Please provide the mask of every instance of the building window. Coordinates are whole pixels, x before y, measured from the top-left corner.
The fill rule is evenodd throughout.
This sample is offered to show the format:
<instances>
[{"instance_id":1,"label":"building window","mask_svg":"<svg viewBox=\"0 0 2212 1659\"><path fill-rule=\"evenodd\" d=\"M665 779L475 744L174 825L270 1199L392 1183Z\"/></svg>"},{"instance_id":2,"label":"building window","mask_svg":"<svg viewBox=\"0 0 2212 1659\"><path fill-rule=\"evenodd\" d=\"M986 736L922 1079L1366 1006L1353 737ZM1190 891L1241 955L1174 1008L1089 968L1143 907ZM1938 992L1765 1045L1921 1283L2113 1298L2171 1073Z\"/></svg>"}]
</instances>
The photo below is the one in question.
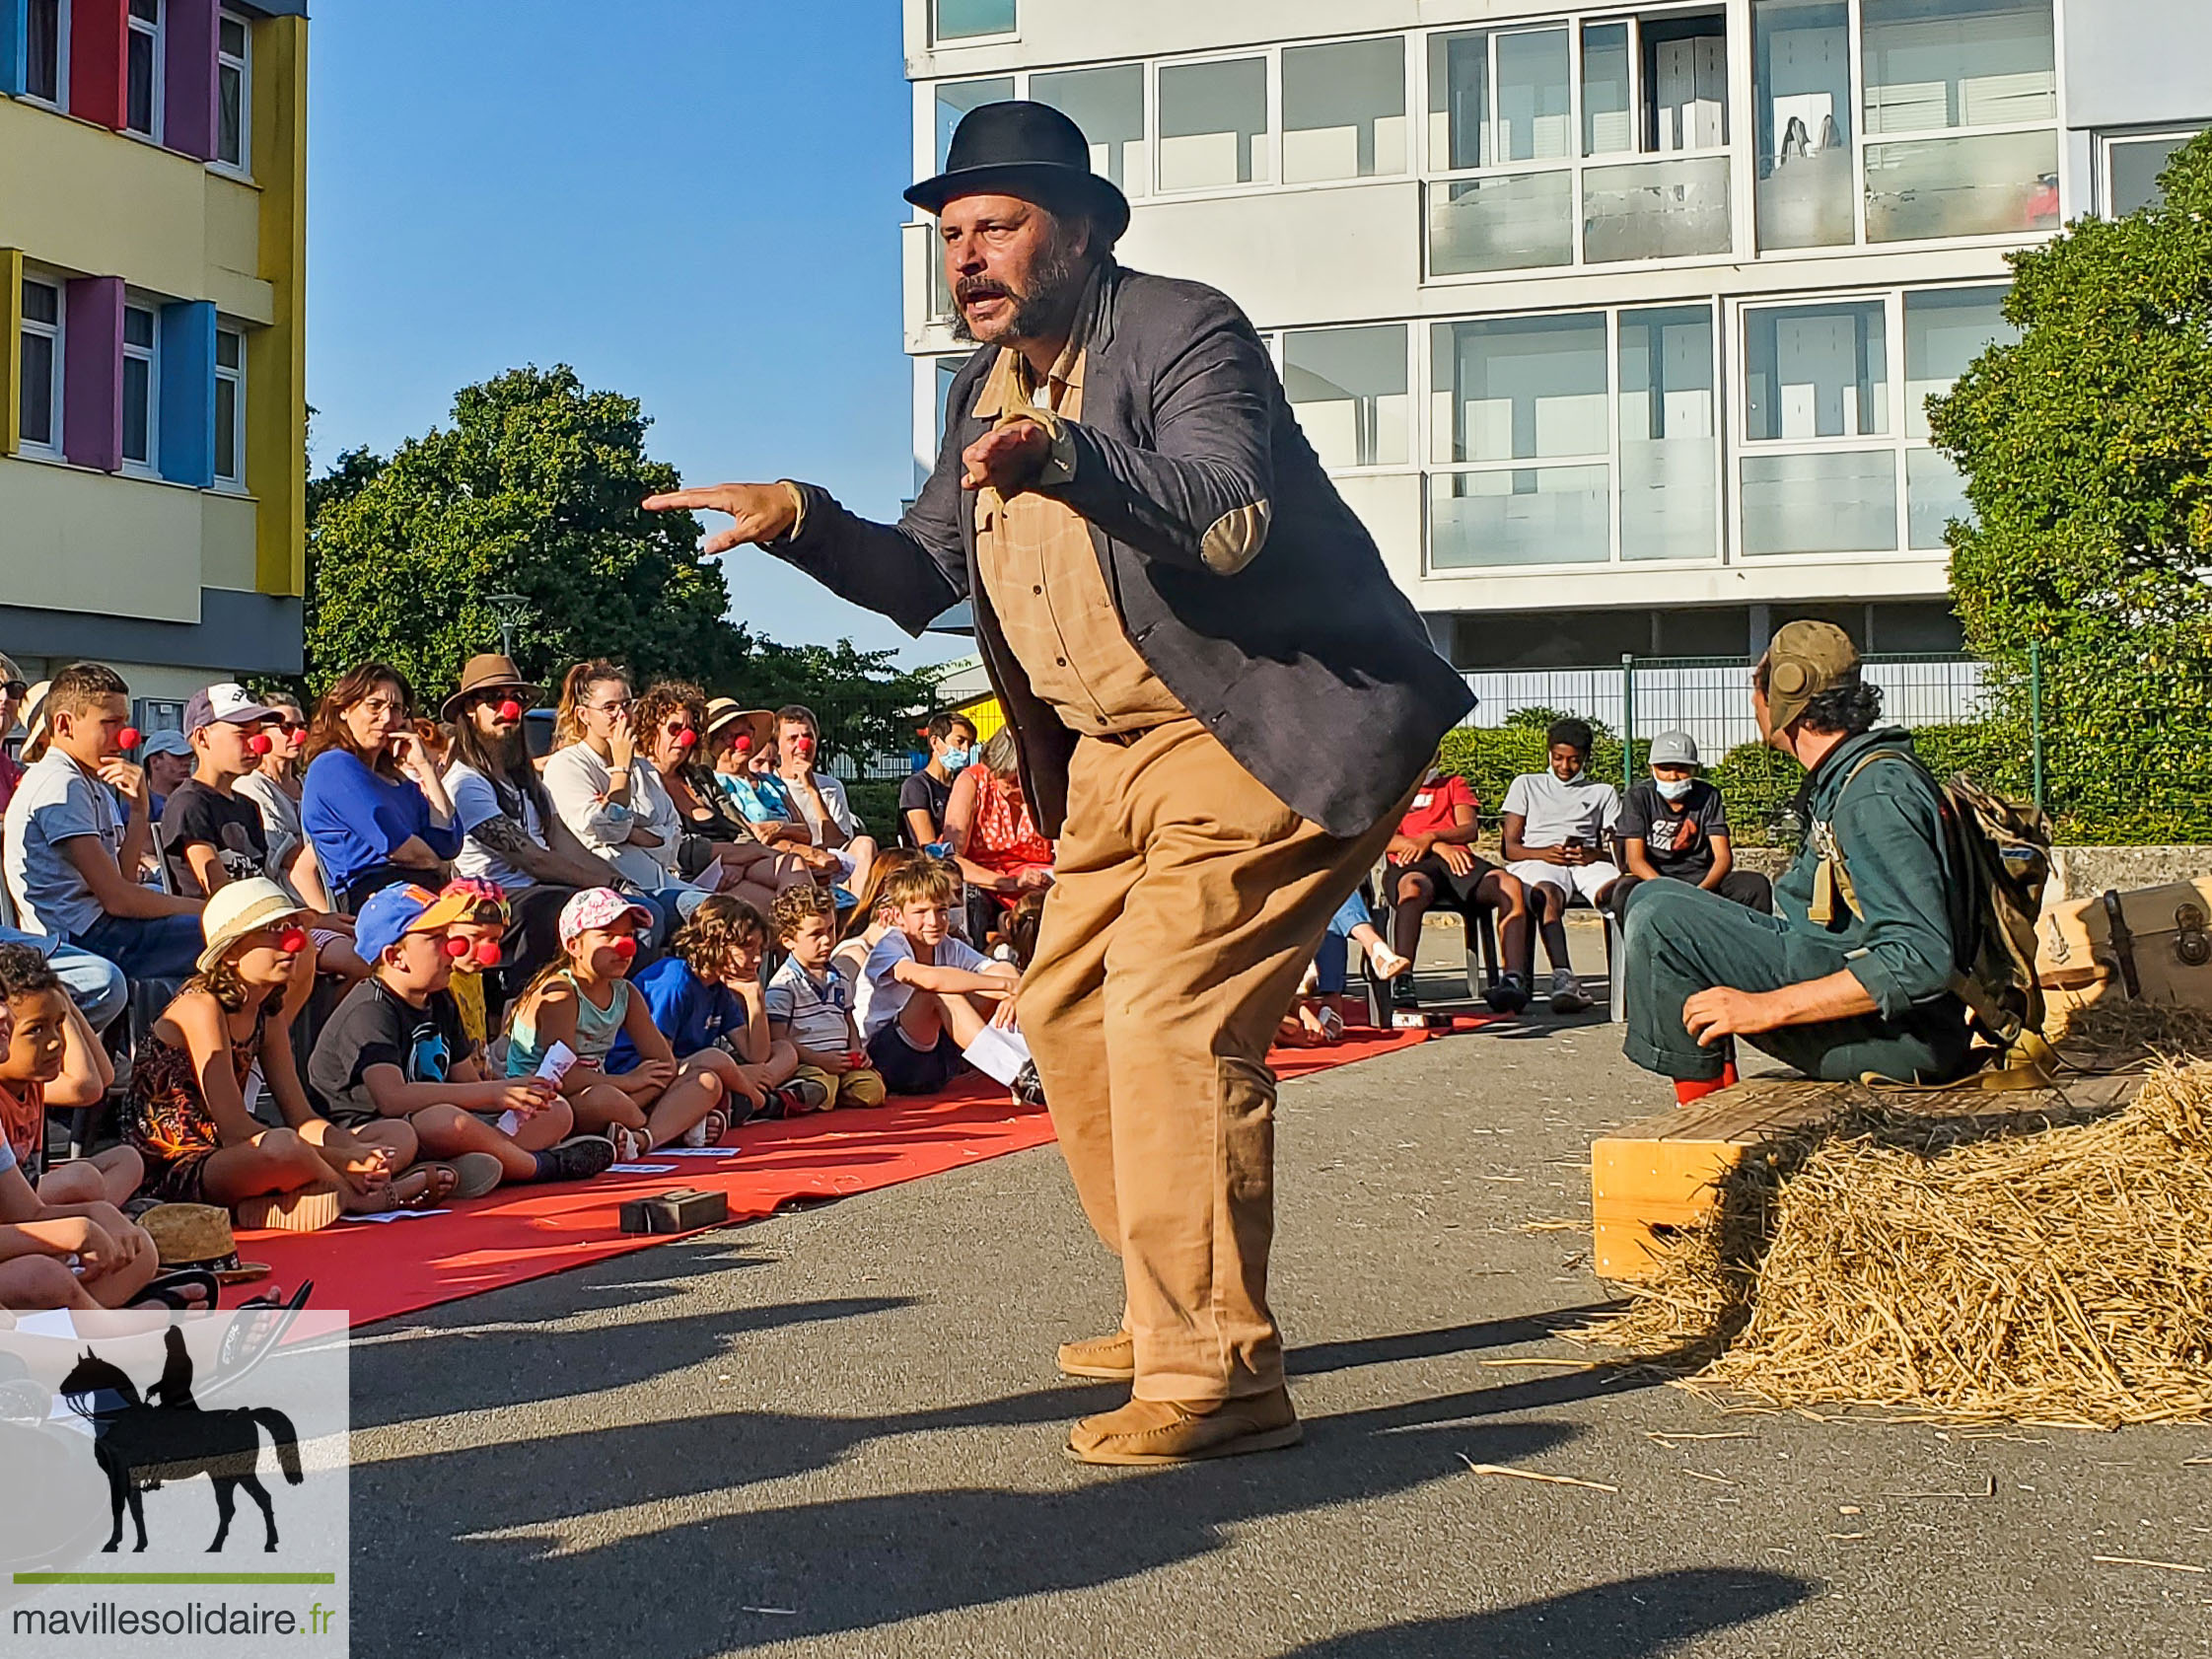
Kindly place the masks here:
<instances>
[{"instance_id":1,"label":"building window","mask_svg":"<svg viewBox=\"0 0 2212 1659\"><path fill-rule=\"evenodd\" d=\"M1713 558L1720 535L1718 406L1714 321L1709 307L1693 306L1623 312L1618 323L1616 393L1620 486L1620 556L1625 560Z\"/></svg>"},{"instance_id":2,"label":"building window","mask_svg":"<svg viewBox=\"0 0 2212 1659\"><path fill-rule=\"evenodd\" d=\"M1916 443L1906 454L1907 545L1914 549L1942 549L1949 522L1971 518L1962 480L1949 460L1929 446L1928 398L1948 393L1974 360L1993 344L2015 342L2020 335L2003 316L2004 286L1909 293L1904 299L1905 436Z\"/></svg>"},{"instance_id":3,"label":"building window","mask_svg":"<svg viewBox=\"0 0 2212 1659\"><path fill-rule=\"evenodd\" d=\"M1405 49L1401 37L1285 48L1282 55L1283 178L1286 184L1401 174L1406 168Z\"/></svg>"},{"instance_id":4,"label":"building window","mask_svg":"<svg viewBox=\"0 0 2212 1659\"><path fill-rule=\"evenodd\" d=\"M1608 420L1607 320L1603 313L1439 325L1433 329L1433 383L1439 416L1433 435L1437 462L1480 465L1432 475L1430 564L1436 568L1605 562L1611 551L1611 464Z\"/></svg>"},{"instance_id":5,"label":"building window","mask_svg":"<svg viewBox=\"0 0 2212 1659\"><path fill-rule=\"evenodd\" d=\"M63 107L67 75L66 42L66 0L28 0L26 23L25 92L28 96L58 108Z\"/></svg>"},{"instance_id":6,"label":"building window","mask_svg":"<svg viewBox=\"0 0 2212 1659\"><path fill-rule=\"evenodd\" d=\"M2000 235L2023 236L2055 228L2059 219L2055 51L2051 0L1858 0L1859 56L1851 58L1851 11L1843 0L1756 0L1753 10L1754 105L1758 151L1758 240L1761 251ZM1854 140L1851 110L1859 110L1861 131Z\"/></svg>"},{"instance_id":7,"label":"building window","mask_svg":"<svg viewBox=\"0 0 2212 1659\"><path fill-rule=\"evenodd\" d=\"M19 406L21 444L27 449L58 455L62 437L61 409L63 347L62 341L64 290L60 283L27 278L22 284L21 376Z\"/></svg>"},{"instance_id":8,"label":"building window","mask_svg":"<svg viewBox=\"0 0 2212 1659\"><path fill-rule=\"evenodd\" d=\"M126 85L125 127L130 131L151 138L159 134L161 110L162 51L161 12L162 0L129 0L126 50Z\"/></svg>"},{"instance_id":9,"label":"building window","mask_svg":"<svg viewBox=\"0 0 2212 1659\"><path fill-rule=\"evenodd\" d=\"M1266 60L1260 56L1166 66L1159 70L1159 185L1162 190L1196 190L1270 180Z\"/></svg>"},{"instance_id":10,"label":"building window","mask_svg":"<svg viewBox=\"0 0 2212 1659\"><path fill-rule=\"evenodd\" d=\"M158 406L158 325L155 311L128 304L123 310L122 370L122 459L126 469L152 469L157 466L155 410Z\"/></svg>"},{"instance_id":11,"label":"building window","mask_svg":"<svg viewBox=\"0 0 2212 1659\"><path fill-rule=\"evenodd\" d=\"M1010 76L940 84L935 89L935 172L945 171L951 142L961 120L970 111L985 105L1013 100L1016 96L1014 80Z\"/></svg>"},{"instance_id":12,"label":"building window","mask_svg":"<svg viewBox=\"0 0 2212 1659\"><path fill-rule=\"evenodd\" d=\"M2158 181L2176 155L2204 129L2199 127L2162 133L2113 136L2105 138L2104 202L2107 216L2120 217L2148 206L2163 205L2165 197Z\"/></svg>"},{"instance_id":13,"label":"building window","mask_svg":"<svg viewBox=\"0 0 2212 1659\"><path fill-rule=\"evenodd\" d=\"M1940 551L1948 522L1970 516L1959 475L1931 444L1926 400L1947 391L1989 345L2018 337L2002 316L2003 286L1908 292L1883 299L1750 307L1744 310L1746 439L1740 463L1743 552L1748 556Z\"/></svg>"},{"instance_id":14,"label":"building window","mask_svg":"<svg viewBox=\"0 0 2212 1659\"><path fill-rule=\"evenodd\" d=\"M1429 161L1432 171L1487 176L1442 180L1429 186L1430 269L1436 275L1727 253L1732 247L1725 16L1716 12L1630 18L1584 25L1442 35L1431 37Z\"/></svg>"},{"instance_id":15,"label":"building window","mask_svg":"<svg viewBox=\"0 0 2212 1659\"><path fill-rule=\"evenodd\" d=\"M227 12L220 14L218 29L218 100L215 161L244 172L248 167L250 151L250 31L246 19Z\"/></svg>"},{"instance_id":16,"label":"building window","mask_svg":"<svg viewBox=\"0 0 2212 1659\"><path fill-rule=\"evenodd\" d=\"M1018 30L1018 0L934 0L935 37L939 41L962 40L1014 35Z\"/></svg>"},{"instance_id":17,"label":"building window","mask_svg":"<svg viewBox=\"0 0 2212 1659\"><path fill-rule=\"evenodd\" d=\"M1033 75L1028 96L1066 113L1083 131L1091 148L1093 169L1131 194L1143 194L1150 170L1146 143L1144 68L1138 64Z\"/></svg>"},{"instance_id":18,"label":"building window","mask_svg":"<svg viewBox=\"0 0 2212 1659\"><path fill-rule=\"evenodd\" d=\"M219 483L242 488L245 445L245 335L237 329L218 325L215 342L215 422L213 436L213 474Z\"/></svg>"},{"instance_id":19,"label":"building window","mask_svg":"<svg viewBox=\"0 0 2212 1659\"><path fill-rule=\"evenodd\" d=\"M1286 392L1302 428L1328 470L1407 464L1410 458L1407 330L1402 325L1296 330L1283 336L1283 376Z\"/></svg>"}]
</instances>

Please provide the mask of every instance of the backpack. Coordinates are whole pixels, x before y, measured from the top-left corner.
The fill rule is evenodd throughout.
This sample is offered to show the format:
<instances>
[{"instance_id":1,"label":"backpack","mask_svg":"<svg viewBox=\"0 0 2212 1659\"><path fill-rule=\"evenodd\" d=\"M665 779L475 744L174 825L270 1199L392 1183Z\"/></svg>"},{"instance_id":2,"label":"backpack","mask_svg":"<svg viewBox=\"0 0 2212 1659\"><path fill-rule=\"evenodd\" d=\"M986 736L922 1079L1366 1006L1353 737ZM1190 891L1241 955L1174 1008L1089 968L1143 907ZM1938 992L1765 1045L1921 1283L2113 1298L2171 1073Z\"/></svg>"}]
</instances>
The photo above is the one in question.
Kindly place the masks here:
<instances>
[{"instance_id":1,"label":"backpack","mask_svg":"<svg viewBox=\"0 0 2212 1659\"><path fill-rule=\"evenodd\" d=\"M2042 1035L2044 1000L2035 971L2036 927L2050 871L2051 826L2047 814L2031 804L1999 796L1961 774L1947 784L1937 781L1915 755L1881 749L1860 758L1838 789L1836 801L1866 767L1891 757L1916 767L1934 788L1959 889L1947 897L1960 956L1949 986L1968 1010L1970 1029L1993 1050L1980 1080L1982 1088L2035 1087L2048 1084L2057 1058ZM1827 920L1820 912L1829 893L1860 915L1845 861L1829 823L1816 823L1812 835L1822 862L1816 879L1813 920Z\"/></svg>"}]
</instances>

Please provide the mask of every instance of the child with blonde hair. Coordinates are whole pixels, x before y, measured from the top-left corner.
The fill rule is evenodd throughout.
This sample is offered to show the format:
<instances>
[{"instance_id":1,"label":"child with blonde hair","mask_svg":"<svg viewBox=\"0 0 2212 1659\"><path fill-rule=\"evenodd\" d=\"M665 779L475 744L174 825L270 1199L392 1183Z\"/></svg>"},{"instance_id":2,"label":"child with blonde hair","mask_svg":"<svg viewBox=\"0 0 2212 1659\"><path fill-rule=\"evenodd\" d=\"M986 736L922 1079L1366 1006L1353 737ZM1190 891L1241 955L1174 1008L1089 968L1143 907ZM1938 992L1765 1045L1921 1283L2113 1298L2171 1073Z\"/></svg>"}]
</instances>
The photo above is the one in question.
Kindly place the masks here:
<instances>
[{"instance_id":1,"label":"child with blonde hair","mask_svg":"<svg viewBox=\"0 0 2212 1659\"><path fill-rule=\"evenodd\" d=\"M795 1081L809 1093L811 1107L824 1111L838 1105L879 1106L886 1099L886 1083L864 1051L852 1012L852 988L830 957L835 939L834 899L828 892L812 887L791 890L777 897L773 914L778 941L787 957L767 987L767 1010L772 1032L793 1045L799 1064Z\"/></svg>"}]
</instances>

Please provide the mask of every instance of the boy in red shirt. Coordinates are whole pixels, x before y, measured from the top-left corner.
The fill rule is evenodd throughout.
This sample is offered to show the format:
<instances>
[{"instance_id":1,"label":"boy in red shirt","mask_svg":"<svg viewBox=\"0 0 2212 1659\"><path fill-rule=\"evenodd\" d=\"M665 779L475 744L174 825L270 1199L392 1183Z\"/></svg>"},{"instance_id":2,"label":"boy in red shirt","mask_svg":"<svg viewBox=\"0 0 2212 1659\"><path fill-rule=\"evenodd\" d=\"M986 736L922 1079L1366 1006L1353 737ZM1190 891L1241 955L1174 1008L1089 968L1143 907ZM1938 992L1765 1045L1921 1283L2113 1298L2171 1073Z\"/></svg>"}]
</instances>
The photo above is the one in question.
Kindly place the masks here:
<instances>
[{"instance_id":1,"label":"boy in red shirt","mask_svg":"<svg viewBox=\"0 0 2212 1659\"><path fill-rule=\"evenodd\" d=\"M1501 974L1484 998L1496 1013L1517 1013L1528 1007L1532 937L1523 883L1470 850L1479 836L1479 804L1463 777L1443 771L1439 756L1416 792L1386 851L1392 917L1392 949L1409 960L1417 954L1422 921L1427 909L1443 896L1464 915L1486 907L1494 913L1503 957ZM1392 983L1393 1001L1402 1008L1418 1005L1413 974L1410 968Z\"/></svg>"}]
</instances>

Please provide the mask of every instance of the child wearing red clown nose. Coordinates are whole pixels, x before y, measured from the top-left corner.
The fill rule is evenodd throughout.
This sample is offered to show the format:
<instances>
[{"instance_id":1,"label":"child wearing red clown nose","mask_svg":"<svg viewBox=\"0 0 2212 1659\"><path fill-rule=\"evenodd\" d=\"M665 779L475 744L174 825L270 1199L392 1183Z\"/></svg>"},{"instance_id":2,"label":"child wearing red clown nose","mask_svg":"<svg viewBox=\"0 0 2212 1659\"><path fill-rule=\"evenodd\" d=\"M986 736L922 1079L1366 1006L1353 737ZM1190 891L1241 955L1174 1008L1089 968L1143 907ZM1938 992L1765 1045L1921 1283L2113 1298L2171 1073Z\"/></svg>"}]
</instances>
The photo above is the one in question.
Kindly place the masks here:
<instances>
[{"instance_id":1,"label":"child wearing red clown nose","mask_svg":"<svg viewBox=\"0 0 2212 1659\"><path fill-rule=\"evenodd\" d=\"M446 885L440 897L460 897L468 902L464 917L448 926L445 949L454 966L450 988L460 1008L464 1029L478 1045L488 1042L488 1010L483 974L502 965L504 937L513 917L505 890L497 883L475 878L459 878Z\"/></svg>"},{"instance_id":2,"label":"child wearing red clown nose","mask_svg":"<svg viewBox=\"0 0 2212 1659\"><path fill-rule=\"evenodd\" d=\"M654 1020L651 1005L627 977L640 950L638 934L655 923L655 913L609 888L579 891L563 906L557 926L563 955L538 974L514 1002L507 1068L510 1078L536 1075L559 1047L576 1056L559 1077L560 1092L573 1108L579 1130L607 1135L623 1163L679 1140L716 1144L731 1122L725 1084L713 1071L681 1065ZM626 1036L638 1058L635 1066L616 1075L606 1067L618 1037Z\"/></svg>"}]
</instances>

